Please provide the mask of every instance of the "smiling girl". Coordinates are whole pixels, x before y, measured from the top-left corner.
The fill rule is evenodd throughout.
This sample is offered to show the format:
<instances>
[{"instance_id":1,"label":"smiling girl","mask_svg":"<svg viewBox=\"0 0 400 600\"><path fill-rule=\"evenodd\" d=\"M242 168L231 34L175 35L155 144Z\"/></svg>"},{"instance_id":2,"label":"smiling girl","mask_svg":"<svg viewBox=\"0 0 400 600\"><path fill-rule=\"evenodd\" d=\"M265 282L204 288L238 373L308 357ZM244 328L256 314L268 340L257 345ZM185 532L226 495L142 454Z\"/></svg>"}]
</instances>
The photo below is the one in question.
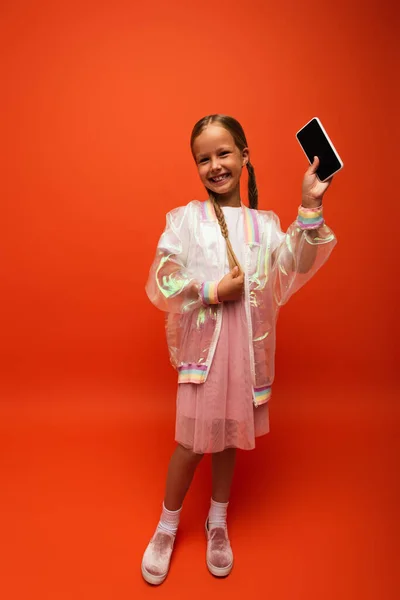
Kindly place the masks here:
<instances>
[{"instance_id":1,"label":"smiling girl","mask_svg":"<svg viewBox=\"0 0 400 600\"><path fill-rule=\"evenodd\" d=\"M154 305L167 313L167 338L171 361L178 373L176 436L177 446L170 460L161 518L143 557L142 572L144 579L154 585L162 583L167 576L183 502L198 464L205 453L212 453L212 499L205 526L207 543L206 560L209 571L216 576L227 576L233 567L233 554L228 535L226 518L237 449L254 449L256 438L269 432L268 402L270 398L274 376L275 330L279 309L326 261L336 243L335 235L323 222L322 199L331 182L320 183L315 174L320 162L316 156L303 178L301 205L295 222L283 233L277 216L272 211L258 211L258 194L255 176L244 131L234 118L222 115L203 117L194 127L191 138L191 148L200 178L209 195L205 202L193 201L168 213L166 228L160 239L146 288L148 296ZM248 207L241 202L240 181L244 166L248 172Z\"/></svg>"}]
</instances>

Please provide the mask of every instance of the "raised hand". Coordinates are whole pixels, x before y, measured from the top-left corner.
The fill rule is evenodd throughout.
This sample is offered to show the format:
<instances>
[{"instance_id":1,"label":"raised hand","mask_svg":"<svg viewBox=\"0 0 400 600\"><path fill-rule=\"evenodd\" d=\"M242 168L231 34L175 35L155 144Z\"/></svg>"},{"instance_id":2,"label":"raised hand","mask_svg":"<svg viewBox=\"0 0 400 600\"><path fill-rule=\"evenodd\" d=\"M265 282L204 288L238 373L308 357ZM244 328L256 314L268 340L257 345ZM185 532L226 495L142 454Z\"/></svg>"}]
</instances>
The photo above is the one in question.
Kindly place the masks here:
<instances>
[{"instance_id":1,"label":"raised hand","mask_svg":"<svg viewBox=\"0 0 400 600\"><path fill-rule=\"evenodd\" d=\"M333 176L325 182L320 182L316 176L316 172L319 166L320 162L318 157L314 157L314 161L307 170L304 176L302 187L302 206L309 208L315 208L321 205L324 194L332 182Z\"/></svg>"}]
</instances>

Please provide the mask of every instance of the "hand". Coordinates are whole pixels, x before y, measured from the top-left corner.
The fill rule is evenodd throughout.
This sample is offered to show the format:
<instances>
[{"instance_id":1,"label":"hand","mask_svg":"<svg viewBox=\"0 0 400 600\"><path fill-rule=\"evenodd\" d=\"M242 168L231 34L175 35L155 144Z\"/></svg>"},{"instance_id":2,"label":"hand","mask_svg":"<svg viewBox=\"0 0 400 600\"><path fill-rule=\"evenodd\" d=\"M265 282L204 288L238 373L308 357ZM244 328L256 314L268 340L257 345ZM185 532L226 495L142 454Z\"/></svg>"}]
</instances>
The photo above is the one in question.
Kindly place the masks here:
<instances>
[{"instance_id":1,"label":"hand","mask_svg":"<svg viewBox=\"0 0 400 600\"><path fill-rule=\"evenodd\" d=\"M323 183L319 181L316 175L316 172L319 166L320 162L318 157L314 157L314 160L306 172L304 176L302 187L302 206L309 208L318 208L322 203L323 196L326 191L332 182L333 176Z\"/></svg>"},{"instance_id":2,"label":"hand","mask_svg":"<svg viewBox=\"0 0 400 600\"><path fill-rule=\"evenodd\" d=\"M244 275L240 271L237 265L231 272L224 276L221 280L218 285L217 294L218 292L218 298L220 302L233 301L240 300L243 294L244 288Z\"/></svg>"}]
</instances>

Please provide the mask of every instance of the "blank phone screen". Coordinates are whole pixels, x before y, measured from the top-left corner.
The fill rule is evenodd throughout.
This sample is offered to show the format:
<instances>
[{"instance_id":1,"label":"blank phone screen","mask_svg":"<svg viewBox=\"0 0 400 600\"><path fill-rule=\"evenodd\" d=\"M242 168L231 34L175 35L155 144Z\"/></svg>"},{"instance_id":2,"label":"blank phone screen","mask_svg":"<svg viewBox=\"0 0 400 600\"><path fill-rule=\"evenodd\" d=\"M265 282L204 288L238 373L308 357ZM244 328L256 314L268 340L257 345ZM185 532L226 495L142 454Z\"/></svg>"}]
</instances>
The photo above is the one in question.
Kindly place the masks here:
<instances>
[{"instance_id":1,"label":"blank phone screen","mask_svg":"<svg viewBox=\"0 0 400 600\"><path fill-rule=\"evenodd\" d=\"M317 120L313 118L297 135L298 140L305 152L310 162L313 162L314 156L318 156L320 160L320 165L317 171L318 178L323 181L340 169L341 164L326 137Z\"/></svg>"}]
</instances>

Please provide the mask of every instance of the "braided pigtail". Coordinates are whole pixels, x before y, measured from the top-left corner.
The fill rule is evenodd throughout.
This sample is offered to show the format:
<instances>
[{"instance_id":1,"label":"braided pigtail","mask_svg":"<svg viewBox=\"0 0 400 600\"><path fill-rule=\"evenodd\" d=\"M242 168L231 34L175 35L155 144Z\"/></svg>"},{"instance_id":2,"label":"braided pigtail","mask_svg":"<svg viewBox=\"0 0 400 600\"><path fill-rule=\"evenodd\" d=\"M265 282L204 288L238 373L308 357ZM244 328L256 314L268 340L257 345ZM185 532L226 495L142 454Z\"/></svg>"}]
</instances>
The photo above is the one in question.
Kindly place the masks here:
<instances>
[{"instance_id":1,"label":"braided pigtail","mask_svg":"<svg viewBox=\"0 0 400 600\"><path fill-rule=\"evenodd\" d=\"M249 161L246 166L248 171L248 190L249 204L250 208L254 209L258 209L258 191L256 181L255 173L253 165Z\"/></svg>"},{"instance_id":2,"label":"braided pigtail","mask_svg":"<svg viewBox=\"0 0 400 600\"><path fill-rule=\"evenodd\" d=\"M234 252L229 238L229 234L223 211L222 211L221 207L213 194L210 191L210 198L213 204L216 215L221 231L222 235L226 241L227 251L229 266L231 270L236 266L239 268L239 272L242 273L242 269L240 264Z\"/></svg>"},{"instance_id":3,"label":"braided pigtail","mask_svg":"<svg viewBox=\"0 0 400 600\"><path fill-rule=\"evenodd\" d=\"M237 148L243 157L245 149L248 155L248 143L243 129L240 123L235 119L227 115L217 114L213 114L204 117L195 124L191 134L190 143L194 159L196 160L194 149L194 143L197 138L206 128L214 123L221 126L227 130L231 135ZM241 267L232 247L229 236L224 214L215 194L206 187L209 197L213 204L222 234L226 242L229 265L232 270L236 265L242 274ZM247 161L248 176L248 189L249 205L251 209L257 209L258 205L258 193L254 169L251 163Z\"/></svg>"}]
</instances>

